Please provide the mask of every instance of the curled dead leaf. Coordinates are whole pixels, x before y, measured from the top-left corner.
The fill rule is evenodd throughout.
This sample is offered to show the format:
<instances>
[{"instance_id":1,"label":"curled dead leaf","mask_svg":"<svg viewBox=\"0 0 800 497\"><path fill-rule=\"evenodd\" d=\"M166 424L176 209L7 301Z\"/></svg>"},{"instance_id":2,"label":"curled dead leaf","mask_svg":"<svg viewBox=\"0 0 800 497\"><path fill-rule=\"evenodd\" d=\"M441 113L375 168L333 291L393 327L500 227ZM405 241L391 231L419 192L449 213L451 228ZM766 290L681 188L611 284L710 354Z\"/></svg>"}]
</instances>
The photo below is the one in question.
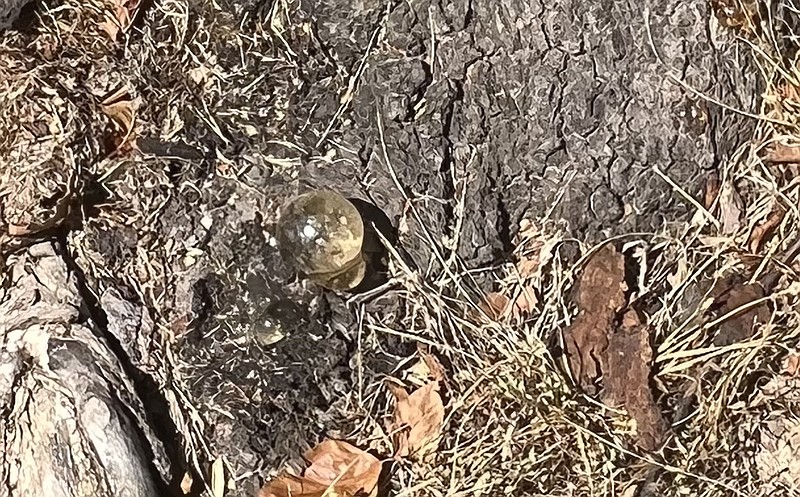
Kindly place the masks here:
<instances>
[{"instance_id":1,"label":"curled dead leaf","mask_svg":"<svg viewBox=\"0 0 800 497\"><path fill-rule=\"evenodd\" d=\"M779 143L773 143L765 152L764 160L768 162L785 164L786 163L796 163L800 162L800 146L792 146Z\"/></svg>"},{"instance_id":2,"label":"curled dead leaf","mask_svg":"<svg viewBox=\"0 0 800 497\"><path fill-rule=\"evenodd\" d=\"M130 145L134 138L134 133L136 113L141 103L141 99L133 97L132 92L128 87L123 86L108 94L101 103L101 109L111 120L115 127L115 131L109 138L109 147L111 150L118 151L126 145Z\"/></svg>"},{"instance_id":3,"label":"curled dead leaf","mask_svg":"<svg viewBox=\"0 0 800 497\"><path fill-rule=\"evenodd\" d=\"M106 13L106 20L100 24L100 28L105 31L109 38L115 41L119 38L120 33L124 33L128 31L137 15L143 0L112 0L111 11Z\"/></svg>"},{"instance_id":4,"label":"curled dead leaf","mask_svg":"<svg viewBox=\"0 0 800 497\"><path fill-rule=\"evenodd\" d=\"M519 286L508 290L515 294L509 297L499 292L491 292L484 297L484 301L480 304L485 313L491 318L495 320L501 320L509 316L516 320L520 319L529 314L535 309L539 301L533 288L529 286Z\"/></svg>"},{"instance_id":5,"label":"curled dead leaf","mask_svg":"<svg viewBox=\"0 0 800 497\"><path fill-rule=\"evenodd\" d=\"M752 253L758 253L764 245L764 239L768 236L781 224L786 212L781 206L773 210L766 219L766 220L754 228L748 240L748 247Z\"/></svg>"},{"instance_id":6,"label":"curled dead leaf","mask_svg":"<svg viewBox=\"0 0 800 497\"><path fill-rule=\"evenodd\" d=\"M402 387L388 382L389 388L396 400L393 418L388 427L393 436L395 452L395 457L413 457L421 460L435 448L442 430L444 419L444 405L440 394L438 381L432 381L410 394Z\"/></svg>"},{"instance_id":7,"label":"curled dead leaf","mask_svg":"<svg viewBox=\"0 0 800 497\"><path fill-rule=\"evenodd\" d=\"M302 475L294 475L287 472L270 481L262 487L258 497L317 497L354 496L358 495L373 496L377 494L378 482L382 468L381 462L374 456L344 441L325 440L304 455L309 464Z\"/></svg>"},{"instance_id":8,"label":"curled dead leaf","mask_svg":"<svg viewBox=\"0 0 800 497\"><path fill-rule=\"evenodd\" d=\"M718 208L721 225L720 231L724 235L730 235L736 232L740 226L740 219L743 207L743 202L738 192L732 182L729 180L722 184L719 194L719 201Z\"/></svg>"}]
</instances>

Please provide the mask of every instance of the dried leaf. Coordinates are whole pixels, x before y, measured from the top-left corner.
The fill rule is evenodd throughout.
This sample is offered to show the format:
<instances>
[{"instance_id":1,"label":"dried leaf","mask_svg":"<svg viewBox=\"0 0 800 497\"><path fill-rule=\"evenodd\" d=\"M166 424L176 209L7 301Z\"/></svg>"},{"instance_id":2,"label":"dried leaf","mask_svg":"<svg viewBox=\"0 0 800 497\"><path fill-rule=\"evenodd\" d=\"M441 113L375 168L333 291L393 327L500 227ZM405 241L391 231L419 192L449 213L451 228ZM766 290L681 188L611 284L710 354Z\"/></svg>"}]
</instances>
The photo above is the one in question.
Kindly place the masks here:
<instances>
[{"instance_id":1,"label":"dried leaf","mask_svg":"<svg viewBox=\"0 0 800 497\"><path fill-rule=\"evenodd\" d=\"M650 342L650 328L642 324L634 311L628 311L623 317L621 325L610 337L608 346L602 362L604 387L603 402L612 407L623 406L631 418L636 421L637 439L636 443L641 448L649 451L656 450L663 441L667 430L667 426L655 401L649 385L653 358Z\"/></svg>"},{"instance_id":2,"label":"dried leaf","mask_svg":"<svg viewBox=\"0 0 800 497\"><path fill-rule=\"evenodd\" d=\"M800 352L796 351L789 353L783 362L783 373L790 376L794 377L798 376L798 372L800 372Z\"/></svg>"},{"instance_id":3,"label":"dried leaf","mask_svg":"<svg viewBox=\"0 0 800 497\"><path fill-rule=\"evenodd\" d=\"M125 33L130 27L135 19L142 2L141 0L113 0L113 13L107 13L105 21L101 23L100 28L108 34L109 38L116 41L121 33Z\"/></svg>"},{"instance_id":4,"label":"dried leaf","mask_svg":"<svg viewBox=\"0 0 800 497\"><path fill-rule=\"evenodd\" d=\"M711 209L715 200L719 194L720 190L720 185L719 178L714 174L708 177L705 183L704 201L703 204L707 210Z\"/></svg>"},{"instance_id":5,"label":"dried leaf","mask_svg":"<svg viewBox=\"0 0 800 497\"><path fill-rule=\"evenodd\" d=\"M603 355L608 345L608 337L612 330L615 316L625 303L624 257L610 244L603 247L588 260L578 282L577 289L577 297L579 313L574 321L564 332L567 357L574 377L582 387L589 388L601 375L599 360Z\"/></svg>"},{"instance_id":6,"label":"dried leaf","mask_svg":"<svg viewBox=\"0 0 800 497\"><path fill-rule=\"evenodd\" d=\"M512 315L517 318L520 318L531 313L535 309L539 302L539 301L533 288L529 286L524 286L519 289L519 294L513 298L513 306Z\"/></svg>"},{"instance_id":7,"label":"dried leaf","mask_svg":"<svg viewBox=\"0 0 800 497\"><path fill-rule=\"evenodd\" d=\"M764 159L765 161L775 163L796 163L800 162L800 146L791 146L778 143L775 143L767 149Z\"/></svg>"},{"instance_id":8,"label":"dried leaf","mask_svg":"<svg viewBox=\"0 0 800 497\"><path fill-rule=\"evenodd\" d=\"M436 356L429 352L425 346L419 344L417 348L418 353L422 359L428 371L428 375L431 380L442 382L446 379L445 368L436 357Z\"/></svg>"},{"instance_id":9,"label":"dried leaf","mask_svg":"<svg viewBox=\"0 0 800 497\"><path fill-rule=\"evenodd\" d=\"M510 303L510 299L500 292L491 292L485 296L483 301L479 304L484 312L493 319L499 319L505 316Z\"/></svg>"},{"instance_id":10,"label":"dried leaf","mask_svg":"<svg viewBox=\"0 0 800 497\"><path fill-rule=\"evenodd\" d=\"M193 478L189 472L186 472L183 477L180 486L181 490L184 495L188 495L191 491L193 482Z\"/></svg>"},{"instance_id":11,"label":"dried leaf","mask_svg":"<svg viewBox=\"0 0 800 497\"><path fill-rule=\"evenodd\" d=\"M259 497L324 497L365 495L374 496L377 492L377 486L381 471L381 462L374 456L346 442L331 440L326 440L304 455L310 466L300 476L284 473L266 484L259 493Z\"/></svg>"},{"instance_id":12,"label":"dried leaf","mask_svg":"<svg viewBox=\"0 0 800 497\"><path fill-rule=\"evenodd\" d=\"M721 223L720 231L724 235L730 235L738 231L740 224L740 219L742 212L743 202L740 196L732 182L726 181L722 186L719 195L719 219Z\"/></svg>"},{"instance_id":13,"label":"dried leaf","mask_svg":"<svg viewBox=\"0 0 800 497\"><path fill-rule=\"evenodd\" d=\"M750 303L765 296L764 288L758 283L751 284L747 283L739 276L731 276L720 281L713 292L714 304L711 308L719 317L741 308L744 309L720 324L718 332L713 341L716 346L724 346L746 340L752 337L755 324L759 322L763 323L769 320L769 311L765 302L749 308L744 308Z\"/></svg>"},{"instance_id":14,"label":"dried leaf","mask_svg":"<svg viewBox=\"0 0 800 497\"><path fill-rule=\"evenodd\" d=\"M781 206L772 211L764 222L754 228L748 240L748 247L752 253L758 253L763 246L765 238L769 235L779 226L783 219L786 211Z\"/></svg>"},{"instance_id":15,"label":"dried leaf","mask_svg":"<svg viewBox=\"0 0 800 497\"><path fill-rule=\"evenodd\" d=\"M442 399L439 393L439 382L432 381L409 395L403 387L388 383L389 388L396 399L393 419L388 429L394 435L395 457L413 457L421 459L435 448L444 423L444 408Z\"/></svg>"},{"instance_id":16,"label":"dried leaf","mask_svg":"<svg viewBox=\"0 0 800 497\"><path fill-rule=\"evenodd\" d=\"M520 319L529 314L535 309L539 301L533 288L529 286L517 287L516 294L510 298L504 294L499 292L492 292L486 295L483 302L481 303L481 307L487 315L496 320L500 320L508 316L510 316L516 319Z\"/></svg>"},{"instance_id":17,"label":"dried leaf","mask_svg":"<svg viewBox=\"0 0 800 497\"><path fill-rule=\"evenodd\" d=\"M134 98L129 88L123 86L106 96L101 103L101 109L112 121L116 125L117 131L110 137L110 149L118 151L125 145L130 143L134 130L136 113L141 103L140 99Z\"/></svg>"}]
</instances>

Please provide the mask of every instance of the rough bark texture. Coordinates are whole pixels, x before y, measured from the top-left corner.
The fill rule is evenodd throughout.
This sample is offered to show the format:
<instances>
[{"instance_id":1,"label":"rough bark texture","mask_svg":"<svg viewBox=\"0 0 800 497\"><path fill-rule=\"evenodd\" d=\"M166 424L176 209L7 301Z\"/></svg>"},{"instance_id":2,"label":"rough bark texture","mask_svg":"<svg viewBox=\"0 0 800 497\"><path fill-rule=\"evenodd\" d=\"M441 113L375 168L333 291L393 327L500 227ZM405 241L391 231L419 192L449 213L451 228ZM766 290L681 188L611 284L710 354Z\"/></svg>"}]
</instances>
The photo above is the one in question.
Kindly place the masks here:
<instances>
[{"instance_id":1,"label":"rough bark texture","mask_svg":"<svg viewBox=\"0 0 800 497\"><path fill-rule=\"evenodd\" d=\"M99 496L154 497L159 490L150 442L140 438L143 422L142 407L130 394L135 391L114 353L105 340L94 333L92 323L81 318L82 302L77 290L75 275L68 271L65 261L50 243L40 243L8 260L10 287L0 295L0 406L0 423L4 457L0 467L1 495L13 496L92 497Z\"/></svg>"},{"instance_id":2,"label":"rough bark texture","mask_svg":"<svg viewBox=\"0 0 800 497\"><path fill-rule=\"evenodd\" d=\"M274 248L268 231L279 203L297 190L297 178L371 200L396 222L406 207L386 164L377 120L380 115L387 152L400 183L418 205L437 242L445 235L468 267L488 266L508 255L521 218L559 220L576 240L589 241L630 231L652 231L687 217L689 204L652 170L655 165L691 195L698 195L704 177L748 136L749 123L668 81L667 72L736 108L754 110L758 77L746 57L719 28L705 1L425 0L402 2L334 0L279 2L294 7L283 40L270 40L267 3L248 0L175 1L167 8L160 2L141 2L145 9L125 46L72 63L87 50L59 37L52 54L32 53L22 34L0 82L26 78L27 93L2 92L0 110L10 135L26 137L15 125L40 114L23 115L21 100L64 99L65 121L76 131L64 144L77 159L59 165L106 183L92 185L107 197L68 237L108 322L99 325L84 315L73 277L60 257L45 243L9 260L12 277L0 303L0 405L6 454L0 476L9 495L154 495L159 474L169 473L157 439L146 428L160 429L138 401L143 394L131 382L128 363L159 386L172 370L147 355L175 357L195 410L182 415L196 424L203 455L224 454L235 475L273 470L328 430L342 430L336 405L357 383L352 365L356 326L344 299L299 285ZM94 102L121 83L130 84L144 99L137 116L144 139L169 132L170 140L187 142L192 153L179 160L168 157L105 162L86 144L103 136ZM0 196L15 191L16 213L38 216L4 221L40 224L58 190L37 191L35 199L16 195L18 177L0 175ZM393 371L402 345L382 337L385 352L363 357L366 382ZM402 247L424 268L430 264L430 244L413 225ZM266 350L252 343L260 325L279 321L287 331L286 340ZM186 51L199 39L205 43L196 66L208 82L193 81ZM29 147L12 139L23 152L0 155L1 167L18 169ZM67 135L27 122L26 131L37 141ZM296 52L289 62L271 58L273 41ZM351 80L357 83L352 102L339 115L340 99ZM257 483L251 477L228 495L252 495ZM127 292L143 300L134 307L122 296ZM650 33L664 63L658 61L649 44ZM149 393L165 404L165 389ZM155 332L146 310L161 327ZM280 148L281 140L302 145ZM643 13L650 11L650 32Z\"/></svg>"},{"instance_id":3,"label":"rough bark texture","mask_svg":"<svg viewBox=\"0 0 800 497\"><path fill-rule=\"evenodd\" d=\"M17 19L24 5L30 2L30 0L0 0L0 31L11 26L13 22Z\"/></svg>"},{"instance_id":4,"label":"rough bark texture","mask_svg":"<svg viewBox=\"0 0 800 497\"><path fill-rule=\"evenodd\" d=\"M416 197L426 198L433 226L454 227L456 215L462 217L459 253L470 265L488 264L510 249L520 218L546 216L562 220L576 237L590 240L629 231L653 231L688 214L688 203L651 169L656 166L690 194L697 195L704 179L750 132L748 120L710 104L667 78L671 72L691 86L737 108L753 111L757 94L755 72L748 74L749 62L717 24L705 1L539 1L527 2L484 0L403 2L384 17L383 2L366 0L355 12L346 1L326 0L312 8L323 44L343 66L354 68L370 43L371 27L385 26L385 42L374 47L352 107L352 125L343 127L345 142L359 152L357 178L371 173L373 198L394 213L400 213L403 205L387 174L375 116L381 113L389 155L403 185ZM321 109L330 100L312 93L298 97L298 104ZM308 143L315 142L329 120L323 118ZM458 205L461 194L467 199L461 214ZM650 37L663 62L658 60L650 44Z\"/></svg>"}]
</instances>

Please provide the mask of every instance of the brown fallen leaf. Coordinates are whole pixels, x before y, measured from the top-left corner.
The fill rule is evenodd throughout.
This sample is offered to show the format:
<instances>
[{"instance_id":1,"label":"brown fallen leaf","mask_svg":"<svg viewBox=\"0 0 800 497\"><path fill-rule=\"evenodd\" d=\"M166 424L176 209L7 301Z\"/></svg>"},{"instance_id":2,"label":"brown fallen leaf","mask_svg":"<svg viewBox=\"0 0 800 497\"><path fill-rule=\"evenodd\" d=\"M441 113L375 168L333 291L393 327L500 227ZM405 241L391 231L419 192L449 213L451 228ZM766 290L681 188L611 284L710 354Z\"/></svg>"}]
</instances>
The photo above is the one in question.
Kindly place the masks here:
<instances>
[{"instance_id":1,"label":"brown fallen leaf","mask_svg":"<svg viewBox=\"0 0 800 497\"><path fill-rule=\"evenodd\" d=\"M344 441L326 440L304 455L310 465L301 476L285 473L265 484L259 493L259 497L338 497L363 495L373 497L377 494L378 482L382 468L381 462L374 456Z\"/></svg>"},{"instance_id":2,"label":"brown fallen leaf","mask_svg":"<svg viewBox=\"0 0 800 497\"><path fill-rule=\"evenodd\" d=\"M721 185L719 179L716 174L712 174L707 178L705 184L704 199L703 206L708 210L712 208L714 202L719 194Z\"/></svg>"},{"instance_id":3,"label":"brown fallen leaf","mask_svg":"<svg viewBox=\"0 0 800 497\"><path fill-rule=\"evenodd\" d=\"M722 316L765 296L765 289L758 282L751 284L746 282L742 276L734 275L721 280L712 292L714 303L710 309L718 316ZM747 308L729 318L720 324L717 334L714 338L713 343L718 346L724 346L746 340L753 336L753 331L756 323L766 323L769 319L769 310L765 302L758 305Z\"/></svg>"},{"instance_id":4,"label":"brown fallen leaf","mask_svg":"<svg viewBox=\"0 0 800 497\"><path fill-rule=\"evenodd\" d=\"M417 351L423 361L423 363L426 367L428 372L428 377L432 380L442 382L446 380L445 368L437 358L436 356L431 353L426 345L418 344Z\"/></svg>"},{"instance_id":5,"label":"brown fallen leaf","mask_svg":"<svg viewBox=\"0 0 800 497\"><path fill-rule=\"evenodd\" d=\"M433 380L409 395L403 387L389 382L388 387L396 399L393 418L387 429L393 434L393 439L396 458L407 457L422 459L435 448L442 430L444 419L444 408L442 399L439 393L439 382Z\"/></svg>"},{"instance_id":6,"label":"brown fallen leaf","mask_svg":"<svg viewBox=\"0 0 800 497\"><path fill-rule=\"evenodd\" d=\"M125 85L108 94L101 103L101 110L109 117L116 128L115 132L109 137L109 150L118 152L127 146L131 146L131 142L134 137L134 132L136 113L141 103L140 98L134 98L130 89Z\"/></svg>"},{"instance_id":7,"label":"brown fallen leaf","mask_svg":"<svg viewBox=\"0 0 800 497\"><path fill-rule=\"evenodd\" d=\"M787 355L783 362L782 367L783 373L789 376L794 377L798 376L798 372L800 372L800 352L794 351Z\"/></svg>"},{"instance_id":8,"label":"brown fallen leaf","mask_svg":"<svg viewBox=\"0 0 800 497\"><path fill-rule=\"evenodd\" d=\"M752 253L758 253L764 245L764 239L772 233L781 223L785 215L786 211L781 207L776 207L769 215L766 220L754 228L748 240L748 247Z\"/></svg>"},{"instance_id":9,"label":"brown fallen leaf","mask_svg":"<svg viewBox=\"0 0 800 497\"><path fill-rule=\"evenodd\" d=\"M725 181L721 187L719 194L719 202L718 206L719 214L719 219L721 223L720 232L724 235L730 235L738 231L743 207L743 202L740 195L731 181Z\"/></svg>"},{"instance_id":10,"label":"brown fallen leaf","mask_svg":"<svg viewBox=\"0 0 800 497\"><path fill-rule=\"evenodd\" d=\"M501 292L490 292L484 297L483 301L479 304L482 310L491 318L496 320L505 316L510 304L510 299Z\"/></svg>"},{"instance_id":11,"label":"brown fallen leaf","mask_svg":"<svg viewBox=\"0 0 800 497\"><path fill-rule=\"evenodd\" d=\"M507 290L516 294L509 297L500 292L492 292L486 295L483 302L480 304L485 313L494 320L501 320L509 316L517 320L521 319L532 312L536 307L539 302L534 289L528 286L522 286Z\"/></svg>"},{"instance_id":12,"label":"brown fallen leaf","mask_svg":"<svg viewBox=\"0 0 800 497\"><path fill-rule=\"evenodd\" d=\"M637 439L636 444L644 450L652 451L657 449L664 440L667 429L667 425L649 387L653 357L650 341L650 328L641 322L635 311L629 310L623 317L621 325L610 337L608 346L602 362L604 387L603 396L604 403L611 407L623 406L628 414L636 423Z\"/></svg>"},{"instance_id":13,"label":"brown fallen leaf","mask_svg":"<svg viewBox=\"0 0 800 497\"><path fill-rule=\"evenodd\" d=\"M800 146L791 146L778 143L773 143L766 151L764 158L765 161L775 163L796 163L800 162Z\"/></svg>"},{"instance_id":14,"label":"brown fallen leaf","mask_svg":"<svg viewBox=\"0 0 800 497\"><path fill-rule=\"evenodd\" d=\"M577 300L579 312L572 324L564 332L564 338L566 353L572 373L578 384L585 388L589 389L601 375L600 360L608 345L608 336L612 332L615 316L625 303L625 291L627 287L625 283L624 256L618 252L614 246L609 244L605 246L589 258L577 283Z\"/></svg>"},{"instance_id":15,"label":"brown fallen leaf","mask_svg":"<svg viewBox=\"0 0 800 497\"><path fill-rule=\"evenodd\" d=\"M100 26L102 30L106 32L111 40L117 41L120 33L127 32L136 17L143 0L113 0L112 13L106 12L106 19Z\"/></svg>"}]
</instances>

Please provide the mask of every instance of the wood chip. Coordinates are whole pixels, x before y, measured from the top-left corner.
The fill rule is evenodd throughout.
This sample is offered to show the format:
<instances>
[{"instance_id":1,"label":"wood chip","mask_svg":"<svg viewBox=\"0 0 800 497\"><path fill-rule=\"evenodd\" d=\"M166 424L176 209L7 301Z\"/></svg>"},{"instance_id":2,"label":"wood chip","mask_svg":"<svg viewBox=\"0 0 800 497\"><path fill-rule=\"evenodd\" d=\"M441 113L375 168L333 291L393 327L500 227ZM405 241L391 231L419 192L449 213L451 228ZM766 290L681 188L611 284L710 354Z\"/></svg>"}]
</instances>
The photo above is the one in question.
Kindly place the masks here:
<instances>
[{"instance_id":1,"label":"wood chip","mask_svg":"<svg viewBox=\"0 0 800 497\"><path fill-rule=\"evenodd\" d=\"M603 361L604 384L603 401L610 407L623 406L628 414L636 423L637 436L636 441L637 446L648 451L656 450L663 443L668 427L653 396L650 384L653 354L650 342L651 331L649 327L641 323L636 313L632 310L625 313L620 326L611 336Z\"/></svg>"},{"instance_id":2,"label":"wood chip","mask_svg":"<svg viewBox=\"0 0 800 497\"><path fill-rule=\"evenodd\" d=\"M584 389L589 389L601 375L599 360L605 352L616 314L625 303L624 258L610 243L598 251L588 260L577 284L577 297L579 313L573 322L564 332L567 356L574 378Z\"/></svg>"}]
</instances>

